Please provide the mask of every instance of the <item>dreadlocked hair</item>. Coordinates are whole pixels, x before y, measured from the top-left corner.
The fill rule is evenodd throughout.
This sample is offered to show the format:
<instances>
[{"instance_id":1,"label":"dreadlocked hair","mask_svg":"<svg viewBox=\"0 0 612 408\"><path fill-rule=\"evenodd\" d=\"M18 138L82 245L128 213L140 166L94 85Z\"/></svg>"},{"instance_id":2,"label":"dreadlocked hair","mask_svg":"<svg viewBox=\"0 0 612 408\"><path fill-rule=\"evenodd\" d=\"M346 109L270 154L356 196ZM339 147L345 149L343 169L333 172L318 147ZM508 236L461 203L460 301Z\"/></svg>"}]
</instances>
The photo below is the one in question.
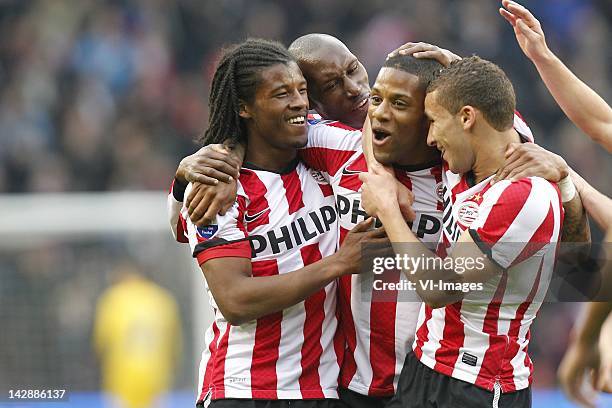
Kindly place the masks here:
<instances>
[{"instance_id":1,"label":"dreadlocked hair","mask_svg":"<svg viewBox=\"0 0 612 408\"><path fill-rule=\"evenodd\" d=\"M209 100L209 108L210 112L208 128L198 140L205 145L227 142L234 144L247 141L246 125L239 115L240 106L238 101L252 102L259 80L259 72L263 69L276 64L286 64L295 60L281 43L260 39L248 39L242 43L226 49L214 73Z\"/></svg>"}]
</instances>

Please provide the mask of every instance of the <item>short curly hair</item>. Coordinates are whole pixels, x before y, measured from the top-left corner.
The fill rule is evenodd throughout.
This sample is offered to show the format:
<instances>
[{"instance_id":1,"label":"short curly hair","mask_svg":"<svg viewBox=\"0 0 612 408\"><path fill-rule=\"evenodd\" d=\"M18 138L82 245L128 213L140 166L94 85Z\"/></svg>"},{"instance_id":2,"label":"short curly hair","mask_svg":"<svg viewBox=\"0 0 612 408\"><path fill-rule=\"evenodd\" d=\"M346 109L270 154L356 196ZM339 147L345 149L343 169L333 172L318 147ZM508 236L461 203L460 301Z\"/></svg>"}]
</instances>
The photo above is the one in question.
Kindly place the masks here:
<instances>
[{"instance_id":1,"label":"short curly hair","mask_svg":"<svg viewBox=\"0 0 612 408\"><path fill-rule=\"evenodd\" d=\"M402 70L417 77L420 90L426 90L429 85L436 75L444 66L436 60L427 58L416 58L411 55L396 54L392 57L387 58L383 66L384 67L392 68Z\"/></svg>"},{"instance_id":2,"label":"short curly hair","mask_svg":"<svg viewBox=\"0 0 612 408\"><path fill-rule=\"evenodd\" d=\"M516 106L516 98L513 86L501 68L495 64L477 56L474 56L455 61L447 68L441 70L427 88L428 94L437 90L436 102L445 108L452 114L456 114L463 106L470 105L482 112L484 117L491 126L500 132L513 127L514 114Z\"/></svg>"}]
</instances>

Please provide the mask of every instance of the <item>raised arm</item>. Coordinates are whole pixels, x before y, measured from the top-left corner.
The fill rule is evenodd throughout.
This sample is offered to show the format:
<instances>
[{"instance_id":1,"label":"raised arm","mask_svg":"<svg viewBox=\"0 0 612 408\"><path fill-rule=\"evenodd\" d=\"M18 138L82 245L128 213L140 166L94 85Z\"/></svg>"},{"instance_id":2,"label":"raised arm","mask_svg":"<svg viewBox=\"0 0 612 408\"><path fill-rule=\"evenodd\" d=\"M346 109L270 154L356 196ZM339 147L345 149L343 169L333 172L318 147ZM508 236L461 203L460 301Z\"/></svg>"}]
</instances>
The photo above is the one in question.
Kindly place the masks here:
<instances>
[{"instance_id":1,"label":"raised arm","mask_svg":"<svg viewBox=\"0 0 612 408\"><path fill-rule=\"evenodd\" d=\"M544 33L539 22L528 9L513 1L503 0L502 5L506 8L500 8L500 14L512 25L518 42L525 55L533 62L541 77L553 97L572 122L592 139L603 146L608 152L612 152L612 108L593 90L568 69L563 63L547 46Z\"/></svg>"},{"instance_id":2,"label":"raised arm","mask_svg":"<svg viewBox=\"0 0 612 408\"><path fill-rule=\"evenodd\" d=\"M581 197L584 207L587 212L600 227L605 231L612 231L612 199L611 199L598 191L579 175L572 170L570 170L572 179L575 185L577 190Z\"/></svg>"},{"instance_id":3,"label":"raised arm","mask_svg":"<svg viewBox=\"0 0 612 408\"><path fill-rule=\"evenodd\" d=\"M565 260L577 261L579 257L584 258L590 251L591 235L588 220L581 196L575 189L570 176L570 168L562 157L533 143L513 143L508 146L505 155L505 163L498 171L492 183L505 179L511 181L531 176L537 176L558 184L561 191L561 195L565 212L562 235L562 242L577 244L565 247L564 253L560 254Z\"/></svg>"}]
</instances>

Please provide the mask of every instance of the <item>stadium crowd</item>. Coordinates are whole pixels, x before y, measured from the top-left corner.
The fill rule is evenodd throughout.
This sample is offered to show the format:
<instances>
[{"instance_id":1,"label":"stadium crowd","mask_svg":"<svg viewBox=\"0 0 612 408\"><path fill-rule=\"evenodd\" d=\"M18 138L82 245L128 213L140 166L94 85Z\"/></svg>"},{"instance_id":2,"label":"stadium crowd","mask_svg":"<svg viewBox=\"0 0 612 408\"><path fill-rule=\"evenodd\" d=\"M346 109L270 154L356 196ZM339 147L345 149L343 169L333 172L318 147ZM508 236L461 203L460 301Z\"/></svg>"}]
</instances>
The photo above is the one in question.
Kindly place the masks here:
<instances>
[{"instance_id":1,"label":"stadium crowd","mask_svg":"<svg viewBox=\"0 0 612 408\"><path fill-rule=\"evenodd\" d=\"M550 97L512 37L512 33L496 15L496 3L484 0L462 1L363 2L357 7L353 1L295 1L290 8L279 1L168 2L158 1L85 1L76 3L63 1L2 2L0 15L3 38L0 54L0 192L87 191L165 189L177 159L194 150L192 140L204 130L208 115L207 97L212 71L221 46L249 35L277 39L286 44L305 32L326 32L339 37L359 56L373 78L385 53L407 41L424 41L437 44L464 56L476 53L501 65L515 85L520 110L536 134L541 144L562 155L596 187L611 194L605 175L610 173L612 166L595 144L585 142ZM559 1L526 2L545 25L550 46L582 78L608 100L612 92L610 84L609 9L605 2L569 0Z\"/></svg>"},{"instance_id":2,"label":"stadium crowd","mask_svg":"<svg viewBox=\"0 0 612 408\"><path fill-rule=\"evenodd\" d=\"M78 2L60 1L5 2L0 7L0 28L4 35L0 48L0 193L166 189L179 159L195 150L192 140L204 130L208 119L207 94L220 45L252 36L275 38L287 44L299 35L310 32L326 32L340 37L361 58L373 79L381 61L388 51L407 41L426 41L443 46L462 56L476 53L499 64L508 74L517 92L518 106L540 144L561 155L603 194L612 195L608 177L612 172L612 161L595 143L588 142L558 108L541 83L536 72L516 44L511 31L497 14L497 3L484 0L470 1L421 0L409 2L364 1L357 7L353 1L295 1L289 6L279 1L247 1L199 2L189 0L175 2L137 1ZM607 100L612 99L609 43L612 16L604 1L547 1L525 2L545 25L550 47L583 79ZM530 349L537 367L534 387L555 387L556 369L568 343L564 336L534 336ZM575 305L544 307L532 329L537 332L553 326L561 334L571 330Z\"/></svg>"}]
</instances>

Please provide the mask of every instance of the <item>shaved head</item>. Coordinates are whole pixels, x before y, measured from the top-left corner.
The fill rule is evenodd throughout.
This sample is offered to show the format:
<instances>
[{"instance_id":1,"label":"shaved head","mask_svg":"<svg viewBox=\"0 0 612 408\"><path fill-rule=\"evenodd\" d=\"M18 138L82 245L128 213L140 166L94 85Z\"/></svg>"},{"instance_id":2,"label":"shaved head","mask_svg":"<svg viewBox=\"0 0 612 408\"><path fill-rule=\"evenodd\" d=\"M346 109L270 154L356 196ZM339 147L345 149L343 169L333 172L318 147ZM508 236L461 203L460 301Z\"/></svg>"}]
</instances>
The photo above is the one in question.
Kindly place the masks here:
<instances>
[{"instance_id":1,"label":"shaved head","mask_svg":"<svg viewBox=\"0 0 612 408\"><path fill-rule=\"evenodd\" d=\"M370 91L367 74L364 67L343 42L331 35L316 33L300 36L289 46L289 51L296 60L307 82L310 107L314 109L325 119L337 120L355 128L361 128L367 114L367 106Z\"/></svg>"},{"instance_id":2,"label":"shaved head","mask_svg":"<svg viewBox=\"0 0 612 408\"><path fill-rule=\"evenodd\" d=\"M328 34L316 33L310 33L302 36L293 41L289 47L289 51L299 63L304 62L313 62L317 61L321 50L340 49L343 51L350 52L344 43L337 38Z\"/></svg>"}]
</instances>

